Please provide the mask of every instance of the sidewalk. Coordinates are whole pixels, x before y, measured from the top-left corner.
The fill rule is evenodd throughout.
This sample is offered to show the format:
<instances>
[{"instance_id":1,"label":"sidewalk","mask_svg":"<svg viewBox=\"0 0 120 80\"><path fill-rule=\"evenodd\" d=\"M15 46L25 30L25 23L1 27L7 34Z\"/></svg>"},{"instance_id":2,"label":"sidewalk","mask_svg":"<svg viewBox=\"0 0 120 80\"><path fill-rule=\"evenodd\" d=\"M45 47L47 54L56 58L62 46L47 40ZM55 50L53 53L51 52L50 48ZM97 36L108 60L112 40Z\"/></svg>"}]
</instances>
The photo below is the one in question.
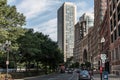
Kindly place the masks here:
<instances>
[{"instance_id":1,"label":"sidewalk","mask_svg":"<svg viewBox=\"0 0 120 80\"><path fill-rule=\"evenodd\" d=\"M16 80L21 80L30 79L38 77L43 77L47 75L47 76L52 75L57 73L50 73L52 74L41 75L29 77L26 77L22 79L13 79Z\"/></svg>"},{"instance_id":2,"label":"sidewalk","mask_svg":"<svg viewBox=\"0 0 120 80\"><path fill-rule=\"evenodd\" d=\"M107 75L112 78L116 78L114 77L119 78L120 78L120 75L112 74Z\"/></svg>"},{"instance_id":3,"label":"sidewalk","mask_svg":"<svg viewBox=\"0 0 120 80\"><path fill-rule=\"evenodd\" d=\"M113 74L109 74L108 76L108 80L120 80L120 76L118 75ZM94 80L100 80L100 74L96 74L92 77L94 77Z\"/></svg>"}]
</instances>

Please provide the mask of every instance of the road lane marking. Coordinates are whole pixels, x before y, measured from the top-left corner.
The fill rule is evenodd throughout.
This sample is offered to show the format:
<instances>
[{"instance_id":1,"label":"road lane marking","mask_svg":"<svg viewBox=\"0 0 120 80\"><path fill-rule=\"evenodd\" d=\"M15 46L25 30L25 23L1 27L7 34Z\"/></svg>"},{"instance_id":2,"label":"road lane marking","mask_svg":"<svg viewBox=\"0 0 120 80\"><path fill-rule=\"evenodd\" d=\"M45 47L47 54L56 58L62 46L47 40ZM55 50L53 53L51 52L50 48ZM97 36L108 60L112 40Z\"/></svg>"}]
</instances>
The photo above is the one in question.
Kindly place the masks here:
<instances>
[{"instance_id":1,"label":"road lane marking","mask_svg":"<svg viewBox=\"0 0 120 80\"><path fill-rule=\"evenodd\" d=\"M72 80L75 75L75 72L74 71L72 77L71 77L67 80Z\"/></svg>"},{"instance_id":2,"label":"road lane marking","mask_svg":"<svg viewBox=\"0 0 120 80\"><path fill-rule=\"evenodd\" d=\"M49 78L51 79L47 79L50 80L55 80L59 78Z\"/></svg>"}]
</instances>

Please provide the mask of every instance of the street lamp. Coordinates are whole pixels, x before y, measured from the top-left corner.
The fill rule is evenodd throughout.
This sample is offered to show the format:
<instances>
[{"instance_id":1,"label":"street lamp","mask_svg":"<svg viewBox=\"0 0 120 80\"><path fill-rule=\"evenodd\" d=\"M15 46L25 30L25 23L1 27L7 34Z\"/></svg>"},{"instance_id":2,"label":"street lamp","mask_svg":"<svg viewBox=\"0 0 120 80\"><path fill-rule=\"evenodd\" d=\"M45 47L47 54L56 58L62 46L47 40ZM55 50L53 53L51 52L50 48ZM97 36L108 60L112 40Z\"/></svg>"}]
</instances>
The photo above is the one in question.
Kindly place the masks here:
<instances>
[{"instance_id":1,"label":"street lamp","mask_svg":"<svg viewBox=\"0 0 120 80\"><path fill-rule=\"evenodd\" d=\"M11 41L6 40L5 45L5 50L7 51L7 55L6 66L7 71L6 74L6 80L8 80L8 71L9 59L9 48L11 44Z\"/></svg>"},{"instance_id":2,"label":"street lamp","mask_svg":"<svg viewBox=\"0 0 120 80\"><path fill-rule=\"evenodd\" d=\"M102 66L102 60L101 58L100 65L100 74L101 80L102 80L102 69L103 71ZM105 41L104 37L102 37L101 41L102 47L102 51L100 52L103 52L103 44Z\"/></svg>"}]
</instances>

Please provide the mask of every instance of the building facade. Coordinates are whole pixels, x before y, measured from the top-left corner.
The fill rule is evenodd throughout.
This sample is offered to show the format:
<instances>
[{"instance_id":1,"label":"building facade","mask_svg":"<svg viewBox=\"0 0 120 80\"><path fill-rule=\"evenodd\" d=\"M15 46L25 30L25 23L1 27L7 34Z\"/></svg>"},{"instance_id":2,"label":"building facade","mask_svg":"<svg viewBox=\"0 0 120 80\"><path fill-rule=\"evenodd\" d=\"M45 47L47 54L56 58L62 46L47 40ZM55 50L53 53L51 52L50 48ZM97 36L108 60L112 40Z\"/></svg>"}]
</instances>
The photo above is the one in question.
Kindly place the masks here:
<instances>
[{"instance_id":1,"label":"building facade","mask_svg":"<svg viewBox=\"0 0 120 80\"><path fill-rule=\"evenodd\" d=\"M76 25L75 24L75 28L74 35L75 33L74 42L74 49L73 56L74 62L79 62L80 64L80 53L79 55L80 51L80 46L81 48L80 43L81 38L80 35L80 25L78 21Z\"/></svg>"},{"instance_id":2,"label":"building facade","mask_svg":"<svg viewBox=\"0 0 120 80\"><path fill-rule=\"evenodd\" d=\"M103 19L103 22L101 23L100 30L100 36L101 40L103 37L105 40L105 42L100 44L99 45L99 49L101 53L99 54L106 54L106 60L104 66L105 70L109 72L110 73L111 68L110 64L111 66L110 62L111 60L110 47L110 23L109 19L110 21L109 12L109 8L107 8L106 11L105 15ZM101 65L100 64L99 62L99 65L100 66L103 66Z\"/></svg>"},{"instance_id":3,"label":"building facade","mask_svg":"<svg viewBox=\"0 0 120 80\"><path fill-rule=\"evenodd\" d=\"M68 57L69 58L73 56L74 41L74 27L76 20L76 7L73 3L67 2L65 2L59 9L57 14L58 22L57 20L58 24L58 32L57 30L58 34L58 38L57 39L59 48L63 51L64 55L64 59L65 63Z\"/></svg>"},{"instance_id":4,"label":"building facade","mask_svg":"<svg viewBox=\"0 0 120 80\"><path fill-rule=\"evenodd\" d=\"M80 26L81 26L80 29L80 33L81 39L88 34L88 30L91 26L92 28L94 24L93 25L94 21L94 14L92 13L85 13L79 18Z\"/></svg>"},{"instance_id":5,"label":"building facade","mask_svg":"<svg viewBox=\"0 0 120 80\"><path fill-rule=\"evenodd\" d=\"M108 0L109 7L109 11L110 15L109 13L110 19L109 18L110 22L110 38L111 36L110 41L110 45L111 59L111 72L117 74L119 74L120 76L120 0Z\"/></svg>"},{"instance_id":6,"label":"building facade","mask_svg":"<svg viewBox=\"0 0 120 80\"><path fill-rule=\"evenodd\" d=\"M99 69L99 61L98 57L100 53L99 47L100 39L101 41L100 36L100 34L99 34L101 22L103 21L103 18L105 14L107 6L107 0L94 0L94 19L95 23L94 21L94 26L93 33L94 31L93 40L94 40L93 47L93 51L92 56L93 54L93 60L92 60L95 65L92 65L96 68Z\"/></svg>"},{"instance_id":7,"label":"building facade","mask_svg":"<svg viewBox=\"0 0 120 80\"><path fill-rule=\"evenodd\" d=\"M94 19L94 14L92 13L85 13L80 17L79 21L75 26L75 40L74 44L75 42L74 49L74 56L75 62L83 63L84 62L89 60L88 45L88 34L89 28L93 27Z\"/></svg>"},{"instance_id":8,"label":"building facade","mask_svg":"<svg viewBox=\"0 0 120 80\"><path fill-rule=\"evenodd\" d=\"M94 50L93 49L93 45L94 41L93 36L94 35L93 31L93 27L91 27L90 29L89 27L88 34L88 50L89 56L89 60L92 64L93 66L93 60L92 62L93 58L93 55L92 54Z\"/></svg>"}]
</instances>

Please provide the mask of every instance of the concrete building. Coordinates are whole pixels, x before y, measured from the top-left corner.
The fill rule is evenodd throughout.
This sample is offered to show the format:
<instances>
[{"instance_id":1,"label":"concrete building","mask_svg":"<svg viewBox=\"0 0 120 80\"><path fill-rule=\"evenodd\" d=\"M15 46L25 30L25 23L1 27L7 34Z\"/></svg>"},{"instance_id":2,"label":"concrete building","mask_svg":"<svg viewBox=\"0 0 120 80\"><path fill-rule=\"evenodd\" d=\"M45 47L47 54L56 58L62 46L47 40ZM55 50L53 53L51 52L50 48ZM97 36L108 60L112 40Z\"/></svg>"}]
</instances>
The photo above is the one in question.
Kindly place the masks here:
<instances>
[{"instance_id":1,"label":"concrete building","mask_svg":"<svg viewBox=\"0 0 120 80\"><path fill-rule=\"evenodd\" d=\"M73 58L74 56L73 60L74 58L74 62L80 62L80 46L81 48L80 43L81 38L80 35L80 25L78 21L76 25L75 24L75 28L74 35L75 33L74 43L74 47Z\"/></svg>"},{"instance_id":2,"label":"concrete building","mask_svg":"<svg viewBox=\"0 0 120 80\"><path fill-rule=\"evenodd\" d=\"M93 54L93 60L92 60L94 64L93 66L98 69L99 69L99 68L98 64L99 66L99 61L98 57L100 53L99 47L100 39L101 41L100 36L100 34L99 34L101 22L103 21L103 18L105 14L107 6L107 0L94 0L94 19L95 23L94 21L94 27L93 32L94 30L93 41L94 39L93 47L93 51L92 56Z\"/></svg>"},{"instance_id":3,"label":"concrete building","mask_svg":"<svg viewBox=\"0 0 120 80\"><path fill-rule=\"evenodd\" d=\"M92 28L94 24L93 25L94 21L94 13L84 13L79 19L81 28L80 31L80 36L82 36L82 38L88 34L88 30L91 26Z\"/></svg>"},{"instance_id":4,"label":"concrete building","mask_svg":"<svg viewBox=\"0 0 120 80\"><path fill-rule=\"evenodd\" d=\"M73 56L74 41L74 27L76 20L76 7L73 3L67 2L65 2L59 9L57 14L58 22L57 20L58 24L58 29L57 33L58 31L58 36L57 41L58 39L58 44L59 48L63 51L64 55L64 59L65 63L68 57L69 58Z\"/></svg>"},{"instance_id":5,"label":"concrete building","mask_svg":"<svg viewBox=\"0 0 120 80\"><path fill-rule=\"evenodd\" d=\"M120 0L107 0L109 1L108 5L109 3L109 11L110 15L109 13L110 19L109 18L110 22L110 38L111 36L110 41L110 45L111 59L111 72L117 74L119 74L120 76Z\"/></svg>"},{"instance_id":6,"label":"concrete building","mask_svg":"<svg viewBox=\"0 0 120 80\"><path fill-rule=\"evenodd\" d=\"M92 27L93 27L94 19L94 14L92 13L87 13L83 14L80 18L79 21L75 26L75 39L74 52L74 56L75 62L77 62L82 63L89 60L88 45L88 29Z\"/></svg>"}]
</instances>

